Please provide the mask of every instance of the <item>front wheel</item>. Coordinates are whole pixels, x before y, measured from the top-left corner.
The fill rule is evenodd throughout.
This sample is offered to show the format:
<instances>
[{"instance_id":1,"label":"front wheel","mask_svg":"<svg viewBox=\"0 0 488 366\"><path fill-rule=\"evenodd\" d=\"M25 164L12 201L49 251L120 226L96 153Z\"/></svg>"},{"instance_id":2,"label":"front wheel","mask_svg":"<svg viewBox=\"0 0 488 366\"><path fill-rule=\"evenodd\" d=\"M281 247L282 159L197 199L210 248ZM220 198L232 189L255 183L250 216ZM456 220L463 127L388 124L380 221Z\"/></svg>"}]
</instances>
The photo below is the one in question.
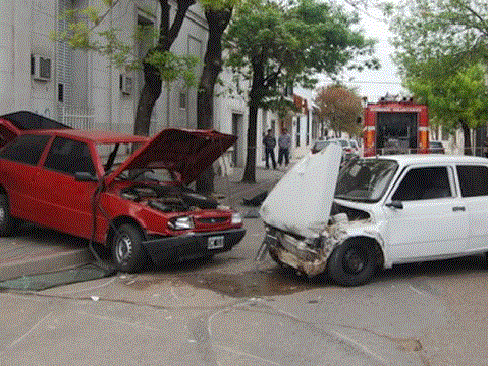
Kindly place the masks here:
<instances>
[{"instance_id":1,"label":"front wheel","mask_svg":"<svg viewBox=\"0 0 488 366\"><path fill-rule=\"evenodd\" d=\"M377 256L373 246L369 244L354 240L350 240L335 248L330 257L327 265L328 275L337 283L344 286L358 286L369 282L372 278L377 268Z\"/></svg>"},{"instance_id":2,"label":"front wheel","mask_svg":"<svg viewBox=\"0 0 488 366\"><path fill-rule=\"evenodd\" d=\"M112 249L112 257L116 266L119 271L131 273L139 271L145 267L148 261L148 256L142 244L143 236L139 228L132 224L121 224L113 238L111 247Z\"/></svg>"}]
</instances>

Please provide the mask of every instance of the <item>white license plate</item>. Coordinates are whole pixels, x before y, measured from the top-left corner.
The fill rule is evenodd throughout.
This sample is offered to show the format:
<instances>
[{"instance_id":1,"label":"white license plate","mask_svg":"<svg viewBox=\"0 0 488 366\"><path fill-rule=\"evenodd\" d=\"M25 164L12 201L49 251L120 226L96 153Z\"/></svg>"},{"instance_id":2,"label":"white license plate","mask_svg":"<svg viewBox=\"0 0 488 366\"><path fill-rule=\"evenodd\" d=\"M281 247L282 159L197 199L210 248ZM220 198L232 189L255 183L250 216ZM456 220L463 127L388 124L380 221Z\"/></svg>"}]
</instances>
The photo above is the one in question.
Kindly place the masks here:
<instances>
[{"instance_id":1,"label":"white license plate","mask_svg":"<svg viewBox=\"0 0 488 366\"><path fill-rule=\"evenodd\" d=\"M216 249L223 248L224 246L224 236L214 236L208 238L208 249Z\"/></svg>"}]
</instances>

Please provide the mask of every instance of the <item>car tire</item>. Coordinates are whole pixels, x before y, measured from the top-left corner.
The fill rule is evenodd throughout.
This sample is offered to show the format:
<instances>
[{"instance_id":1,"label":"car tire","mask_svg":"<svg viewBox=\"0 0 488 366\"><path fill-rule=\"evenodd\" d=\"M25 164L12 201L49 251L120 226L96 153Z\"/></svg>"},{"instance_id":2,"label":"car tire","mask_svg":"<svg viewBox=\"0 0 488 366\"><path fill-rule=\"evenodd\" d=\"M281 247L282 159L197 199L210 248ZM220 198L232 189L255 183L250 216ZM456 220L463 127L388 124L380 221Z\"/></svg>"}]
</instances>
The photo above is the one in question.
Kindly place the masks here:
<instances>
[{"instance_id":1,"label":"car tire","mask_svg":"<svg viewBox=\"0 0 488 366\"><path fill-rule=\"evenodd\" d=\"M363 243L358 240L349 240L335 248L328 260L327 267L327 271L330 278L340 285L345 286L358 286L370 282L377 269L377 253L374 247L370 244Z\"/></svg>"},{"instance_id":2,"label":"car tire","mask_svg":"<svg viewBox=\"0 0 488 366\"><path fill-rule=\"evenodd\" d=\"M148 262L148 256L142 244L143 239L143 235L138 227L133 224L123 224L118 227L117 233L113 237L111 245L112 253L112 258L116 267L120 271L130 273L138 272L146 266Z\"/></svg>"},{"instance_id":3,"label":"car tire","mask_svg":"<svg viewBox=\"0 0 488 366\"><path fill-rule=\"evenodd\" d=\"M18 224L18 220L10 215L10 211L9 206L8 199L6 194L0 194L0 236L8 236L12 234Z\"/></svg>"}]
</instances>

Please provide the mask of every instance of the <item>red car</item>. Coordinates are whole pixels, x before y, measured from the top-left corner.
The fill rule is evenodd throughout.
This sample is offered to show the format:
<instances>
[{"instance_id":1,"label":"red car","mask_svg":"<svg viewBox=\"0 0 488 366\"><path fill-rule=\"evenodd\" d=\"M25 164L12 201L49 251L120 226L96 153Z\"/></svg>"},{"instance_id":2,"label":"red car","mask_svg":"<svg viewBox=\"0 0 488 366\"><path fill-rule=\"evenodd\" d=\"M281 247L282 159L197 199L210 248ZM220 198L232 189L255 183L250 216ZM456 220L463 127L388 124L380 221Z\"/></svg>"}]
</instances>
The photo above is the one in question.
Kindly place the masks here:
<instances>
[{"instance_id":1,"label":"red car","mask_svg":"<svg viewBox=\"0 0 488 366\"><path fill-rule=\"evenodd\" d=\"M236 141L236 137L214 131L168 129L151 138L107 132L66 129L24 131L0 150L0 235L10 235L19 220L25 220L72 235L104 244L110 249L117 269L126 272L141 271L150 260L159 265L180 260L202 257L229 250L240 241L245 234L239 213L219 205L215 200L197 194L185 186L193 181Z\"/></svg>"}]
</instances>

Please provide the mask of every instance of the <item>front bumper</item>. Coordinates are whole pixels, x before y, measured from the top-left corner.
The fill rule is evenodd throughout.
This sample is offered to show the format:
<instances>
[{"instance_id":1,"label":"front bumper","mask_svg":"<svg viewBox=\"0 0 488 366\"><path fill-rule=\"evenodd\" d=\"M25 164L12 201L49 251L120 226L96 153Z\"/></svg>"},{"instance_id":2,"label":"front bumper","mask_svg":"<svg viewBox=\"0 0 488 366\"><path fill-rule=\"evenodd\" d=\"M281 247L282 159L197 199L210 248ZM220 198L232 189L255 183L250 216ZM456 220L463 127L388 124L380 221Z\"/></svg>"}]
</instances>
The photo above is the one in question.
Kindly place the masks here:
<instances>
[{"instance_id":1,"label":"front bumper","mask_svg":"<svg viewBox=\"0 0 488 366\"><path fill-rule=\"evenodd\" d=\"M304 241L298 240L287 234L273 230L265 235L263 246L263 250L267 250L272 258L283 265L291 267L301 273L303 273L310 277L313 277L325 271L328 255L328 251L324 251L324 247L310 248Z\"/></svg>"},{"instance_id":2,"label":"front bumper","mask_svg":"<svg viewBox=\"0 0 488 366\"><path fill-rule=\"evenodd\" d=\"M243 229L235 229L220 232L198 233L145 241L142 243L150 257L156 265L161 265L178 262L178 261L191 259L208 256L221 252L230 251L244 236L247 230Z\"/></svg>"}]
</instances>

